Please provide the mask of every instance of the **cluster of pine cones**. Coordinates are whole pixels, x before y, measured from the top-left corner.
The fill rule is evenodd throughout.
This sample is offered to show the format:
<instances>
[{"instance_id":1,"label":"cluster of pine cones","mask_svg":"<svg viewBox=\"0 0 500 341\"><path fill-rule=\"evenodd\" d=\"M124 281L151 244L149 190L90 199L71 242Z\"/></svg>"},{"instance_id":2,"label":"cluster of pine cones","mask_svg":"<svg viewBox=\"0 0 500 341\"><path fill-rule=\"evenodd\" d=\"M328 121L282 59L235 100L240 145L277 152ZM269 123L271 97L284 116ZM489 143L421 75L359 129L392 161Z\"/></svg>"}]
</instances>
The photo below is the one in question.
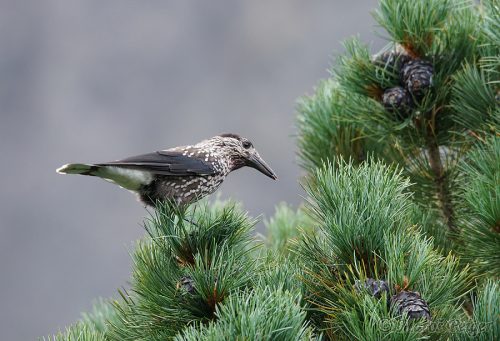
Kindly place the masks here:
<instances>
[{"instance_id":1,"label":"cluster of pine cones","mask_svg":"<svg viewBox=\"0 0 500 341\"><path fill-rule=\"evenodd\" d=\"M376 280L372 278L368 278L363 282L357 280L354 285L355 290L358 292L366 292L378 299L382 298L382 293L387 292L388 305L398 316L407 315L409 319L415 319L424 318L430 321L431 317L429 306L426 301L422 299L419 293L417 292L406 290L402 290L394 294L387 282L383 280ZM183 276L177 284L177 289L182 289L190 294L194 294L196 289L193 279L188 276Z\"/></svg>"},{"instance_id":2,"label":"cluster of pine cones","mask_svg":"<svg viewBox=\"0 0 500 341\"><path fill-rule=\"evenodd\" d=\"M384 52L376 56L374 60L375 64L399 75L400 85L395 87L385 89L382 98L382 102L385 108L391 113L395 113L398 118L405 119L409 117L414 107L414 104L421 99L432 85L432 81L434 70L433 65L428 61L410 56L402 47L398 46L395 49Z\"/></svg>"},{"instance_id":3,"label":"cluster of pine cones","mask_svg":"<svg viewBox=\"0 0 500 341\"><path fill-rule=\"evenodd\" d=\"M403 290L391 296L393 290L391 290L387 282L383 280L376 280L368 277L364 282L358 281L355 282L354 287L357 292L367 292L379 300L382 296L383 291L387 293L389 307L399 316L407 315L409 319L415 319L424 318L430 321L431 317L429 306L426 301L422 298L418 292Z\"/></svg>"}]
</instances>

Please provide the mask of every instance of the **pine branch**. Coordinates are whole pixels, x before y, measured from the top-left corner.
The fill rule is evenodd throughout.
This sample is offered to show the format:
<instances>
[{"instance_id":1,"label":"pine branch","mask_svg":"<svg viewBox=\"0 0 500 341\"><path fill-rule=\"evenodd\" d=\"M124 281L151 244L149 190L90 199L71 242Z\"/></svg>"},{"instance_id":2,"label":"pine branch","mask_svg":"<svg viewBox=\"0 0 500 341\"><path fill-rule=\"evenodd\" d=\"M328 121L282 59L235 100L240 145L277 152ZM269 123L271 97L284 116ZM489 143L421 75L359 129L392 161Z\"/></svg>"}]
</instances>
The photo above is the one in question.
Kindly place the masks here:
<instances>
[{"instance_id":1,"label":"pine branch","mask_svg":"<svg viewBox=\"0 0 500 341\"><path fill-rule=\"evenodd\" d=\"M117 317L116 311L113 307L113 302L109 300L105 300L101 298L96 301L93 305L91 313L82 313L82 321L87 324L92 326L98 332L106 335L108 331L110 321L114 321Z\"/></svg>"},{"instance_id":2,"label":"pine branch","mask_svg":"<svg viewBox=\"0 0 500 341\"><path fill-rule=\"evenodd\" d=\"M453 340L462 341L483 341L498 340L500 337L500 322L499 318L500 314L500 287L498 281L489 280L480 288L476 298L473 297L473 312L471 318L464 320L461 324L461 328L458 328L453 336Z\"/></svg>"},{"instance_id":3,"label":"pine branch","mask_svg":"<svg viewBox=\"0 0 500 341\"><path fill-rule=\"evenodd\" d=\"M56 335L42 338L45 341L106 341L107 339L104 334L94 329L90 325L80 322L67 328L65 332L60 332Z\"/></svg>"},{"instance_id":4,"label":"pine branch","mask_svg":"<svg viewBox=\"0 0 500 341\"><path fill-rule=\"evenodd\" d=\"M285 203L280 203L276 208L275 215L268 220L263 220L267 230L267 235L265 239L266 245L269 250L277 255L281 255L286 256L290 255L289 250L290 244L297 240L297 238L303 234L308 234L314 232L310 221L304 211L304 207L300 207L295 211Z\"/></svg>"},{"instance_id":5,"label":"pine branch","mask_svg":"<svg viewBox=\"0 0 500 341\"><path fill-rule=\"evenodd\" d=\"M321 229L335 254L340 264L351 264L356 259L367 267L370 276L376 275L372 272L375 260L384 242L385 233L400 231L405 228L401 223L407 216L411 204L408 199L410 194L404 192L409 185L408 181L400 178L400 171L387 168L381 163L372 161L360 165L357 169L351 162L347 163L339 159L336 164L327 164L316 172L314 178L305 183L305 190L309 197L307 211L317 222L321 222Z\"/></svg>"},{"instance_id":6,"label":"pine branch","mask_svg":"<svg viewBox=\"0 0 500 341\"><path fill-rule=\"evenodd\" d=\"M462 70L454 76L455 84L452 91L452 99L451 104L454 111L452 118L462 129L466 131L473 141L480 139L484 139L486 135L491 134L491 128L500 126L500 117L493 87L488 80L495 81L495 76L483 68L479 68L470 64L466 64Z\"/></svg>"},{"instance_id":7,"label":"pine branch","mask_svg":"<svg viewBox=\"0 0 500 341\"><path fill-rule=\"evenodd\" d=\"M201 340L211 340L215 341L224 340L313 340L314 338L305 320L305 313L299 305L300 295L290 293L280 290L275 291L268 288L259 288L254 291L233 295L222 305L217 310L217 322L206 325L193 325L174 338L178 341Z\"/></svg>"},{"instance_id":8,"label":"pine branch","mask_svg":"<svg viewBox=\"0 0 500 341\"><path fill-rule=\"evenodd\" d=\"M337 119L339 112L343 110L343 104L347 102L339 90L337 83L331 80L327 80L319 84L314 95L309 97L303 97L299 100L297 109L299 113L297 121L299 133L298 141L299 149L298 154L303 167L312 171L314 169L335 156L341 156L347 159L352 159L358 162L362 162L366 157L370 150L370 141L364 137L359 126L355 123Z\"/></svg>"},{"instance_id":9,"label":"pine branch","mask_svg":"<svg viewBox=\"0 0 500 341\"><path fill-rule=\"evenodd\" d=\"M436 141L435 140L432 131L434 130L431 126L429 135L428 146L429 161L430 167L433 173L433 178L436 188L437 196L440 204L440 208L446 225L451 232L456 232L456 228L454 220L454 210L451 195L449 188L449 182L445 173L441 159L441 153Z\"/></svg>"},{"instance_id":10,"label":"pine branch","mask_svg":"<svg viewBox=\"0 0 500 341\"><path fill-rule=\"evenodd\" d=\"M367 96L376 100L380 100L385 89L395 86L399 84L399 72L394 69L378 63L374 63L372 56L367 45L361 43L357 37L344 42L344 46L346 50L346 55L342 55L337 58L336 67L332 69L332 74L335 75L340 85L344 88L349 89L361 95Z\"/></svg>"},{"instance_id":11,"label":"pine branch","mask_svg":"<svg viewBox=\"0 0 500 341\"><path fill-rule=\"evenodd\" d=\"M431 51L437 52L442 49L435 49L444 42L463 42L467 41L462 33L471 34L471 29L475 26L470 26L470 22L468 16L469 12L468 9L474 4L470 1L460 0L422 0L418 1L382 0L380 3L380 8L375 13L375 18L381 26L385 28L393 40L403 46L412 56L421 58L426 56ZM463 49L455 50L460 54L471 49L466 44L462 44ZM445 39L448 33L452 35L460 35L463 37L456 39ZM450 26L450 22L455 17L460 18L454 25ZM460 29L462 24L467 24L464 29Z\"/></svg>"},{"instance_id":12,"label":"pine branch","mask_svg":"<svg viewBox=\"0 0 500 341\"><path fill-rule=\"evenodd\" d=\"M110 321L114 321L117 318L116 311L113 307L112 302L103 299L99 299L94 304L91 313L83 313L81 321L74 324L67 328L65 332L60 332L56 335L43 338L43 340L52 341L109 341L108 334Z\"/></svg>"},{"instance_id":13,"label":"pine branch","mask_svg":"<svg viewBox=\"0 0 500 341\"><path fill-rule=\"evenodd\" d=\"M494 137L482 143L477 143L468 155L467 160L461 167L464 174L461 180L462 195L465 200L460 222L462 230L460 238L463 244L459 250L464 259L469 262L479 277L488 276L496 279L500 278L500 203L499 199L500 185L500 138Z\"/></svg>"},{"instance_id":14,"label":"pine branch","mask_svg":"<svg viewBox=\"0 0 500 341\"><path fill-rule=\"evenodd\" d=\"M422 237L419 230L413 226L414 208L406 191L408 182L400 177L400 173L371 160L357 167L340 161L335 165L327 164L316 172L314 181L307 183L306 190L309 196L309 212L318 225L320 234L303 238L296 251L304 268L303 280L308 293L306 297L315 311L311 315L318 328L326 329L326 333L330 338L374 340L386 339L401 340L426 338L443 339L450 336L450 331L445 328L427 330L425 321L411 322L407 319L395 319L392 311L388 307L388 298L399 288L416 291L429 303L431 315L450 320L462 318L463 314L459 306L467 293L470 276L467 269L461 269L458 261L451 255L445 257L435 250L431 240ZM390 284L390 291L376 298L356 289L356 283L364 283L368 278L383 279ZM380 323L388 323L388 329L381 330Z\"/></svg>"},{"instance_id":15,"label":"pine branch","mask_svg":"<svg viewBox=\"0 0 500 341\"><path fill-rule=\"evenodd\" d=\"M146 228L151 238L139 243L134 254L134 268L131 293L123 292L121 301L116 302L115 307L118 317L110 326L109 336L111 340L150 340L163 339L172 337L190 323L213 320L216 308L233 292L240 290L251 284L253 276L257 271L252 255L254 246L249 232L255 223L232 204L209 206L201 204L192 206L187 211L171 205L160 206L148 221Z\"/></svg>"}]
</instances>

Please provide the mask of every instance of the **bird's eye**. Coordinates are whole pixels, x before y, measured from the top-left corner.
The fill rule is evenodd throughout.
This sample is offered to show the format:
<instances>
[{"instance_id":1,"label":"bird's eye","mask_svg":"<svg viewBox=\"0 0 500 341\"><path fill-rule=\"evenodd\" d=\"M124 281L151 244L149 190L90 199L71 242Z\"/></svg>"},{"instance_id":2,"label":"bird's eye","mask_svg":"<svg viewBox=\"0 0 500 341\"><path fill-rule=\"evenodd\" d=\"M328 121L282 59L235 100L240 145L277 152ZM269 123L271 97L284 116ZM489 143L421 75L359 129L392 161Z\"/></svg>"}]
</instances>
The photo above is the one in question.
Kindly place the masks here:
<instances>
[{"instance_id":1,"label":"bird's eye","mask_svg":"<svg viewBox=\"0 0 500 341\"><path fill-rule=\"evenodd\" d=\"M242 144L245 149L249 149L252 145L252 143L248 141L244 141Z\"/></svg>"}]
</instances>

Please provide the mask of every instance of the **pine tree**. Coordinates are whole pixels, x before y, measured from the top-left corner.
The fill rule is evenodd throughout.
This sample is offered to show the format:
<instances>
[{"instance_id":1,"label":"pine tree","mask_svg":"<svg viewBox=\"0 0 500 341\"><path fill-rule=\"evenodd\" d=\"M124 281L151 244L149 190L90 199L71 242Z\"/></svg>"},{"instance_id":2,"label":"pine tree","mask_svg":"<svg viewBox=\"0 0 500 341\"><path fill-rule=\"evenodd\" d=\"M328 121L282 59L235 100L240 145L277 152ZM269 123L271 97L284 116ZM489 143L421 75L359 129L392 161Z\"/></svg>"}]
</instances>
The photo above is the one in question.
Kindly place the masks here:
<instances>
[{"instance_id":1,"label":"pine tree","mask_svg":"<svg viewBox=\"0 0 500 341\"><path fill-rule=\"evenodd\" d=\"M93 312L49 340L447 340L495 340L500 338L500 142L500 6L497 1L431 0L381 0L374 17L386 32L390 44L375 54L357 38L345 42L346 53L338 57L331 71L332 76L319 84L313 95L301 98L298 105L299 161L307 173L302 182L307 195L304 204L296 210L280 203L273 218L266 220L267 236L254 236L255 219L249 218L240 205L231 202L197 203L186 209L163 203L145 222L146 236L138 242L133 257L133 274L129 289L120 291L120 299L98 301Z\"/></svg>"}]
</instances>

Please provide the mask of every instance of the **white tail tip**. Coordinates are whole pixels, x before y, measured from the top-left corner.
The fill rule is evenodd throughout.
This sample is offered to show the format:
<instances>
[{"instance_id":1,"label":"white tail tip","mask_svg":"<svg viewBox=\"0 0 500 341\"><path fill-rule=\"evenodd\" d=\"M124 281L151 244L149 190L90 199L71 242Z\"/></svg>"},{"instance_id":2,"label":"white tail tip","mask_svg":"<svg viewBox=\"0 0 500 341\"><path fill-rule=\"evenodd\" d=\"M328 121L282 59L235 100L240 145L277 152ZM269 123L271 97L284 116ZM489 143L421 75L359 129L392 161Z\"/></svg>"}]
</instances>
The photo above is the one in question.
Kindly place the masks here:
<instances>
[{"instance_id":1,"label":"white tail tip","mask_svg":"<svg viewBox=\"0 0 500 341\"><path fill-rule=\"evenodd\" d=\"M93 165L83 164L66 164L57 169L56 172L60 174L84 174L88 173L91 169Z\"/></svg>"}]
</instances>

